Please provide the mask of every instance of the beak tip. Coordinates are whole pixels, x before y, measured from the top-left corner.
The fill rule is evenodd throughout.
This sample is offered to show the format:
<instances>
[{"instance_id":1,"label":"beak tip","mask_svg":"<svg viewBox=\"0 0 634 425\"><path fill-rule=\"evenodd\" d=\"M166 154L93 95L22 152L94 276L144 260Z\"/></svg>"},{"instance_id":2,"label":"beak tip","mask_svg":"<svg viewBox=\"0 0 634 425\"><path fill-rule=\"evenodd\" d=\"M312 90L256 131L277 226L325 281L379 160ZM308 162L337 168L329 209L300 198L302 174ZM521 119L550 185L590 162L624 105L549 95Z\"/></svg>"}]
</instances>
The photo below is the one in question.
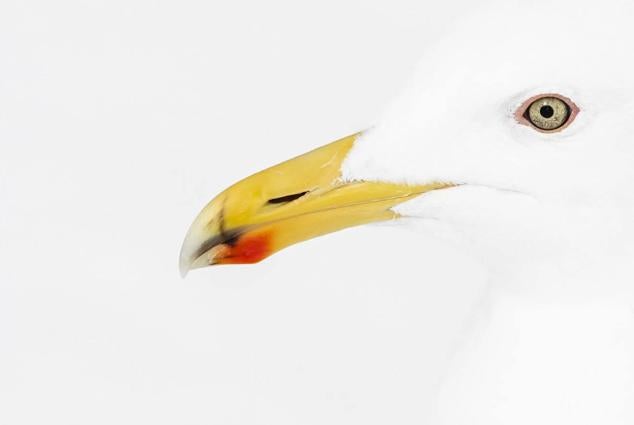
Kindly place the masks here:
<instances>
[{"instance_id":1,"label":"beak tip","mask_svg":"<svg viewBox=\"0 0 634 425\"><path fill-rule=\"evenodd\" d=\"M187 275L189 270L186 268L180 267L179 270L181 279L185 279Z\"/></svg>"},{"instance_id":2,"label":"beak tip","mask_svg":"<svg viewBox=\"0 0 634 425\"><path fill-rule=\"evenodd\" d=\"M186 277L191 268L191 263L190 257L186 248L187 238L182 244L179 256L179 273L182 279Z\"/></svg>"},{"instance_id":3,"label":"beak tip","mask_svg":"<svg viewBox=\"0 0 634 425\"><path fill-rule=\"evenodd\" d=\"M179 272L182 279L184 279L187 275L190 269L189 262L185 259L182 256L179 261Z\"/></svg>"}]
</instances>

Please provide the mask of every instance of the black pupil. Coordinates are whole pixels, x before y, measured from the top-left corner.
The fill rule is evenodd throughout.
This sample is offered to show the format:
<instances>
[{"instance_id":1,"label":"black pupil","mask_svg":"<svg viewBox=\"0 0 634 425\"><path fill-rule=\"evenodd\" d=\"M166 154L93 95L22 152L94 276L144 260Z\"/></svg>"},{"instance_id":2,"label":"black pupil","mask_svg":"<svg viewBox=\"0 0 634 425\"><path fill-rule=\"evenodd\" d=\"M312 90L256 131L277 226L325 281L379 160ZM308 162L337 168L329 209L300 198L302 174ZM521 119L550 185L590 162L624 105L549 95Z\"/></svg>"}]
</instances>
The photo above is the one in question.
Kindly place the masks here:
<instances>
[{"instance_id":1,"label":"black pupil","mask_svg":"<svg viewBox=\"0 0 634 425\"><path fill-rule=\"evenodd\" d=\"M554 114L554 109L549 105L545 105L540 108L540 115L545 118L547 119L552 117Z\"/></svg>"}]
</instances>

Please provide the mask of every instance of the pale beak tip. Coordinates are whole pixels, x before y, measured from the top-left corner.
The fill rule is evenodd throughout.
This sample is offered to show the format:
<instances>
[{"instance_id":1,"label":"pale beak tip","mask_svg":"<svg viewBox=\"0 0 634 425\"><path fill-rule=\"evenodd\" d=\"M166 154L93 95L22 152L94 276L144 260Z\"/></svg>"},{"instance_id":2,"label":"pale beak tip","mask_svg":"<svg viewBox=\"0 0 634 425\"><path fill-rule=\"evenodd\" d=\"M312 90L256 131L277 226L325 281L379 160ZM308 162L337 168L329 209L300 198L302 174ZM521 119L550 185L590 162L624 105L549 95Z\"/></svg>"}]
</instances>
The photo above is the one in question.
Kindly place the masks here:
<instances>
[{"instance_id":1,"label":"pale beak tip","mask_svg":"<svg viewBox=\"0 0 634 425\"><path fill-rule=\"evenodd\" d=\"M184 279L187 275L190 269L189 261L181 256L179 262L179 269L180 277Z\"/></svg>"},{"instance_id":2,"label":"pale beak tip","mask_svg":"<svg viewBox=\"0 0 634 425\"><path fill-rule=\"evenodd\" d=\"M190 255L188 255L188 251L186 247L187 238L183 243L180 253L179 258L179 270L180 276L184 279L187 275L191 268L192 263L190 259Z\"/></svg>"},{"instance_id":3,"label":"pale beak tip","mask_svg":"<svg viewBox=\"0 0 634 425\"><path fill-rule=\"evenodd\" d=\"M182 264L179 268L180 275L182 279L185 279L189 271L187 267L183 267Z\"/></svg>"}]
</instances>

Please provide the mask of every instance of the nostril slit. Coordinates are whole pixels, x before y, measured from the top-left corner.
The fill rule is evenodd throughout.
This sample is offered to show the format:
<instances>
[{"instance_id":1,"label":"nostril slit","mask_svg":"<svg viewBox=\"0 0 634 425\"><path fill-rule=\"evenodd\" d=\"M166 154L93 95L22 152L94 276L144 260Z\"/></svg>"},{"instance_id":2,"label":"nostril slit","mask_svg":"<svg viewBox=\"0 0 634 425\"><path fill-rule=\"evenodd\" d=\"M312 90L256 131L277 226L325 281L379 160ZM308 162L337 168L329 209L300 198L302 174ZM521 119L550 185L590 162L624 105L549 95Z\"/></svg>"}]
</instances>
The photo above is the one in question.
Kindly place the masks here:
<instances>
[{"instance_id":1,"label":"nostril slit","mask_svg":"<svg viewBox=\"0 0 634 425\"><path fill-rule=\"evenodd\" d=\"M298 193L270 199L266 202L269 204L278 204L287 203L295 200L302 197L303 196L309 192L307 191L306 191Z\"/></svg>"}]
</instances>

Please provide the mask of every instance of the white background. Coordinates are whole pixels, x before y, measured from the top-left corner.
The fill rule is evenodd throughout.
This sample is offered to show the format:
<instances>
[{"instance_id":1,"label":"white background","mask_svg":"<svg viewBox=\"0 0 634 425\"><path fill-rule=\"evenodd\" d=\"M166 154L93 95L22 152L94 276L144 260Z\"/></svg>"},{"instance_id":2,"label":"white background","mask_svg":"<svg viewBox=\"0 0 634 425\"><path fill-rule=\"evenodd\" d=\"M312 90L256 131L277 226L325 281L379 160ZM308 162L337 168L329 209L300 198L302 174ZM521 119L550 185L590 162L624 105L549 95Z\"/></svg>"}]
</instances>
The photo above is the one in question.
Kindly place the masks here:
<instances>
[{"instance_id":1,"label":"white background","mask_svg":"<svg viewBox=\"0 0 634 425\"><path fill-rule=\"evenodd\" d=\"M468 306L480 268L448 244L409 233L406 227L391 225L352 229L289 248L257 266L217 267L191 273L183 282L177 272L179 246L190 222L205 203L232 182L265 167L371 125L411 71L423 49L468 2L376 1L101 1L45 1L3 0L0 4L0 424L349 424L422 423L447 352L439 348L461 321L445 313L447 306Z\"/></svg>"}]
</instances>

